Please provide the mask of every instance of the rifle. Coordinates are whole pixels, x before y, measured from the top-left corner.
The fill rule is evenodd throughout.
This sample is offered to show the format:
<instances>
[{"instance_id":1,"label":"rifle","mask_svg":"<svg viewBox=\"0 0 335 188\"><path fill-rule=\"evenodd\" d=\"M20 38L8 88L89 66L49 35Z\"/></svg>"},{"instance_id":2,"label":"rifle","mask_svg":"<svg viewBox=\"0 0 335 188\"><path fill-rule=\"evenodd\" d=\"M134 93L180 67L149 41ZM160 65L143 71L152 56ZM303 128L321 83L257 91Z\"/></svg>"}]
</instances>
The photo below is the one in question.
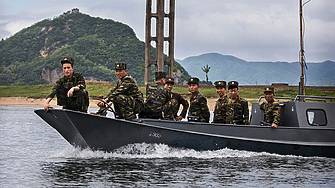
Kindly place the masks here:
<instances>
[{"instance_id":1,"label":"rifle","mask_svg":"<svg viewBox=\"0 0 335 188\"><path fill-rule=\"evenodd\" d=\"M97 97L92 96L91 98L96 99L94 100L98 100L104 103L104 105L108 108L103 109L103 110L99 112L99 111L96 113L100 112L99 113L107 111L107 110L115 114L115 113L114 109L109 105L111 104L109 104L102 99L103 98Z\"/></svg>"}]
</instances>

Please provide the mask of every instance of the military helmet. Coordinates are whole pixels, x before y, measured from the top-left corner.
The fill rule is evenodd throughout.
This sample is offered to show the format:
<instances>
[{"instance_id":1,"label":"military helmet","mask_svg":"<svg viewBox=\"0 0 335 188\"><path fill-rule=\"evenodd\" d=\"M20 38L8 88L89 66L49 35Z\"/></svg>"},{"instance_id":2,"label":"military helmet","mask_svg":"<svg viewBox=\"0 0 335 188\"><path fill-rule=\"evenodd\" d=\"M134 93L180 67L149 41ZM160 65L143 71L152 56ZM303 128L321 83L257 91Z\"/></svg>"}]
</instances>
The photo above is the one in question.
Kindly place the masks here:
<instances>
[{"instance_id":1,"label":"military helmet","mask_svg":"<svg viewBox=\"0 0 335 188\"><path fill-rule=\"evenodd\" d=\"M188 85L191 84L195 84L199 85L199 79L195 77L190 77L188 81Z\"/></svg>"},{"instance_id":2,"label":"military helmet","mask_svg":"<svg viewBox=\"0 0 335 188\"><path fill-rule=\"evenodd\" d=\"M264 93L269 92L274 93L274 87L270 86L264 88Z\"/></svg>"},{"instance_id":3,"label":"military helmet","mask_svg":"<svg viewBox=\"0 0 335 188\"><path fill-rule=\"evenodd\" d=\"M72 58L68 57L64 57L61 62L62 66L64 63L70 63L73 67L74 63L74 60Z\"/></svg>"},{"instance_id":4,"label":"military helmet","mask_svg":"<svg viewBox=\"0 0 335 188\"><path fill-rule=\"evenodd\" d=\"M215 84L215 87L222 87L226 88L226 82L224 81L217 81L213 84Z\"/></svg>"},{"instance_id":5,"label":"military helmet","mask_svg":"<svg viewBox=\"0 0 335 188\"><path fill-rule=\"evenodd\" d=\"M117 62L116 64L115 62L115 70L126 70L127 68L127 64L125 63L121 63Z\"/></svg>"},{"instance_id":6,"label":"military helmet","mask_svg":"<svg viewBox=\"0 0 335 188\"><path fill-rule=\"evenodd\" d=\"M238 88L238 84L240 84L236 81L231 81L229 82L228 83L228 89Z\"/></svg>"},{"instance_id":7,"label":"military helmet","mask_svg":"<svg viewBox=\"0 0 335 188\"><path fill-rule=\"evenodd\" d=\"M170 77L167 77L165 81L165 83L170 83L174 84L174 78Z\"/></svg>"},{"instance_id":8,"label":"military helmet","mask_svg":"<svg viewBox=\"0 0 335 188\"><path fill-rule=\"evenodd\" d=\"M155 72L155 80L159 80L166 77L166 72Z\"/></svg>"}]
</instances>

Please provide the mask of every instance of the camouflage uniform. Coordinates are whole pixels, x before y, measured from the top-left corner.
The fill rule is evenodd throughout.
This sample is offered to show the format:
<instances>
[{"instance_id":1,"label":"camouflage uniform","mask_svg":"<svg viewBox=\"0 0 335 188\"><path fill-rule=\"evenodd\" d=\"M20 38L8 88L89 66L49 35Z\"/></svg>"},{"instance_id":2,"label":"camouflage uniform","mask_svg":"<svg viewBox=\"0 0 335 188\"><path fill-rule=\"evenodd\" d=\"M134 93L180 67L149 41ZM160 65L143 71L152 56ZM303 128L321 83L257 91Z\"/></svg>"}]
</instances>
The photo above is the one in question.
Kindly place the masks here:
<instances>
[{"instance_id":1,"label":"camouflage uniform","mask_svg":"<svg viewBox=\"0 0 335 188\"><path fill-rule=\"evenodd\" d=\"M172 108L173 112L171 112L175 115L173 116L176 117L178 116L178 113L179 109L181 103L183 106L182 112L180 113L180 117L181 115L183 119L184 117L185 119L187 111L189 107L189 105L188 101L183 98L179 93L171 92L171 98L176 100L179 103L174 107L176 108ZM165 83L169 83L174 84L174 78L170 77L167 78Z\"/></svg>"},{"instance_id":2,"label":"camouflage uniform","mask_svg":"<svg viewBox=\"0 0 335 188\"><path fill-rule=\"evenodd\" d=\"M224 99L219 98L216 103L215 106L214 110L214 114L213 123L226 123L226 117L228 98L226 94L223 98ZM215 87L219 87L226 88L226 82L224 81L217 81L213 84L215 84Z\"/></svg>"},{"instance_id":3,"label":"camouflage uniform","mask_svg":"<svg viewBox=\"0 0 335 188\"><path fill-rule=\"evenodd\" d=\"M190 101L189 116L199 116L200 118L200 122L209 122L210 115L209 110L207 104L207 100L201 93L197 92L196 93L192 93L192 96L190 97Z\"/></svg>"},{"instance_id":4,"label":"camouflage uniform","mask_svg":"<svg viewBox=\"0 0 335 188\"><path fill-rule=\"evenodd\" d=\"M47 97L48 98L54 98L55 94L57 97L57 105L62 106L63 106L64 109L68 109L78 111L87 112L87 109L89 105L89 100L88 93L86 90L85 80L82 74L83 73L73 73L73 75L70 79L65 76L61 77L56 83L53 88L51 92ZM68 91L73 87L79 87L80 90L74 92L72 97L67 97L67 95Z\"/></svg>"},{"instance_id":5,"label":"camouflage uniform","mask_svg":"<svg viewBox=\"0 0 335 188\"><path fill-rule=\"evenodd\" d=\"M278 102L276 102L273 100L270 101L266 103L262 103L260 106L260 109L263 110L264 110L264 121L268 123L279 125L280 121L280 110L281 108ZM273 93L274 93L274 87L265 87L264 89L264 93L268 92Z\"/></svg>"},{"instance_id":6,"label":"camouflage uniform","mask_svg":"<svg viewBox=\"0 0 335 188\"><path fill-rule=\"evenodd\" d=\"M230 97L228 98L227 109L226 123L231 124L235 124L248 125L249 123L249 115L248 102L244 99L237 96L236 101L235 99L234 103Z\"/></svg>"},{"instance_id":7,"label":"camouflage uniform","mask_svg":"<svg viewBox=\"0 0 335 188\"><path fill-rule=\"evenodd\" d=\"M116 115L120 118L127 118L135 114L140 113L143 107L143 96L137 85L133 79L130 75L125 75L120 81L119 79L115 88L111 90L107 96L107 101L112 101L114 105Z\"/></svg>"},{"instance_id":8,"label":"camouflage uniform","mask_svg":"<svg viewBox=\"0 0 335 188\"><path fill-rule=\"evenodd\" d=\"M280 119L280 107L279 103L274 101L274 100L269 101L271 102L261 104L260 107L261 110L264 110L264 121L269 123L279 125Z\"/></svg>"},{"instance_id":9,"label":"camouflage uniform","mask_svg":"<svg viewBox=\"0 0 335 188\"><path fill-rule=\"evenodd\" d=\"M229 98L225 95L223 99L218 99L215 105L214 111L214 115L213 122L216 123L226 123L227 109L228 99Z\"/></svg>"},{"instance_id":10,"label":"camouflage uniform","mask_svg":"<svg viewBox=\"0 0 335 188\"><path fill-rule=\"evenodd\" d=\"M164 87L164 85L159 82L155 82L157 83L149 83L147 86L146 90L146 94L147 98L145 102L144 113L142 117L144 117L156 119L163 118L162 113L163 111L164 115L164 119L170 119L170 120L174 119L174 113L178 107L178 102L176 99L172 99L171 97L171 93L170 89Z\"/></svg>"},{"instance_id":11,"label":"camouflage uniform","mask_svg":"<svg viewBox=\"0 0 335 188\"><path fill-rule=\"evenodd\" d=\"M190 98L190 104L188 116L188 121L192 121L209 122L210 116L209 110L207 104L207 99L198 91L193 93L192 94ZM188 84L195 84L199 85L199 79L194 77L190 77L188 81Z\"/></svg>"}]
</instances>

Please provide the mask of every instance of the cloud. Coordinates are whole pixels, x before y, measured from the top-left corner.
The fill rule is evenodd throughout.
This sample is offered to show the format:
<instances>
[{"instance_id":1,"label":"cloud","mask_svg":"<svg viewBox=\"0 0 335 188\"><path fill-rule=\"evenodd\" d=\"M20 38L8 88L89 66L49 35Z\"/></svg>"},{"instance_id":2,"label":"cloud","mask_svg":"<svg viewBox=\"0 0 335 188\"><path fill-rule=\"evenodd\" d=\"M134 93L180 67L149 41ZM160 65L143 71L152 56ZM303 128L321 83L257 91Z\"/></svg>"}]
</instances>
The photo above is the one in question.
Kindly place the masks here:
<instances>
[{"instance_id":1,"label":"cloud","mask_svg":"<svg viewBox=\"0 0 335 188\"><path fill-rule=\"evenodd\" d=\"M299 61L299 2L290 0L273 1L263 0L191 0L176 0L175 31L175 58L182 59L194 55L198 55L209 52L214 52L233 55L248 61ZM20 30L46 18L52 18L76 7L82 12L91 16L116 20L132 27L139 39L144 41L145 25L145 0L94 0L78 0L70 1L64 0L54 1L48 0L44 1L30 0L13 0L9 1L0 1L0 38L6 38ZM305 48L307 61L314 61L335 60L335 54L332 49L335 49L335 11L334 7L335 1L323 0L312 0L304 6L305 30Z\"/></svg>"}]
</instances>

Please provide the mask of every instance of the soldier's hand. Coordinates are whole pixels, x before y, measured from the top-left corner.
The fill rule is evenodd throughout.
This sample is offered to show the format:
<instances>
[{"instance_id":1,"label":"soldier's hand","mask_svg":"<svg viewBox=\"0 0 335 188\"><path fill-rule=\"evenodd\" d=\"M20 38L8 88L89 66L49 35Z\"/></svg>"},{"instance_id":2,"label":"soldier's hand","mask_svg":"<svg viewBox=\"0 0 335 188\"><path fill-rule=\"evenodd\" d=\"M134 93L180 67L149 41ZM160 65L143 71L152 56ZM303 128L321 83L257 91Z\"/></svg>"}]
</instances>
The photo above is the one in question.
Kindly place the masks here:
<instances>
[{"instance_id":1,"label":"soldier's hand","mask_svg":"<svg viewBox=\"0 0 335 188\"><path fill-rule=\"evenodd\" d=\"M72 88L68 91L67 95L68 97L72 97L73 95L73 93L74 89Z\"/></svg>"},{"instance_id":2,"label":"soldier's hand","mask_svg":"<svg viewBox=\"0 0 335 188\"><path fill-rule=\"evenodd\" d=\"M98 107L102 107L105 106L105 103L101 101L98 101L97 104Z\"/></svg>"},{"instance_id":3,"label":"soldier's hand","mask_svg":"<svg viewBox=\"0 0 335 188\"><path fill-rule=\"evenodd\" d=\"M273 128L277 128L277 125L276 124L272 124L271 127Z\"/></svg>"},{"instance_id":4,"label":"soldier's hand","mask_svg":"<svg viewBox=\"0 0 335 188\"><path fill-rule=\"evenodd\" d=\"M265 102L260 102L259 105L260 106Z\"/></svg>"},{"instance_id":5,"label":"soldier's hand","mask_svg":"<svg viewBox=\"0 0 335 188\"><path fill-rule=\"evenodd\" d=\"M174 118L176 119L174 120L178 121L181 121L182 120L182 116L178 116Z\"/></svg>"},{"instance_id":6,"label":"soldier's hand","mask_svg":"<svg viewBox=\"0 0 335 188\"><path fill-rule=\"evenodd\" d=\"M49 108L51 108L50 103L50 102L52 99L53 98L49 98L45 101L44 110L47 111L48 111Z\"/></svg>"}]
</instances>

